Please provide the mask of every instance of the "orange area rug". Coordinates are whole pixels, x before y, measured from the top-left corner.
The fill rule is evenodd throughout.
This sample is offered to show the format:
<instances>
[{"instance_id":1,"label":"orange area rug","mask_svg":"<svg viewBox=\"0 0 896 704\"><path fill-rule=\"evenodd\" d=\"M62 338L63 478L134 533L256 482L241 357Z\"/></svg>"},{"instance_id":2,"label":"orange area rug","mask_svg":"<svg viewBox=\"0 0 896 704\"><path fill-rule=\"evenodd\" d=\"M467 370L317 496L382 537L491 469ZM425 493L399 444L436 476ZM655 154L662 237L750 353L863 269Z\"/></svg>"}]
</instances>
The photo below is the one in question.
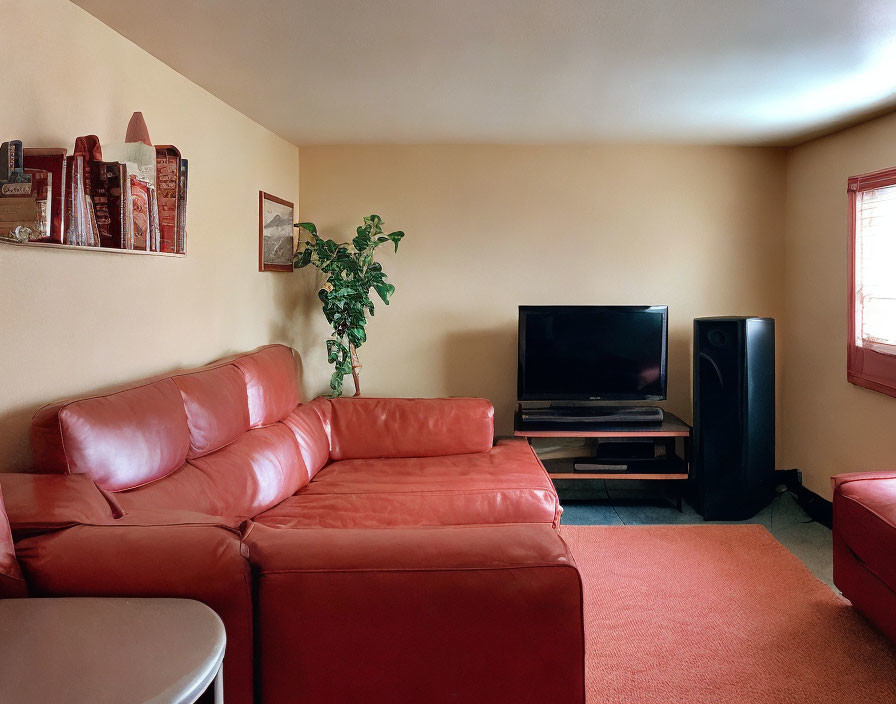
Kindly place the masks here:
<instances>
[{"instance_id":1,"label":"orange area rug","mask_svg":"<svg viewBox=\"0 0 896 704\"><path fill-rule=\"evenodd\" d=\"M565 526L561 529L583 575L585 604L587 703L597 704L896 704L896 648L880 635L842 598L813 576L803 564L759 525L694 526Z\"/></svg>"}]
</instances>

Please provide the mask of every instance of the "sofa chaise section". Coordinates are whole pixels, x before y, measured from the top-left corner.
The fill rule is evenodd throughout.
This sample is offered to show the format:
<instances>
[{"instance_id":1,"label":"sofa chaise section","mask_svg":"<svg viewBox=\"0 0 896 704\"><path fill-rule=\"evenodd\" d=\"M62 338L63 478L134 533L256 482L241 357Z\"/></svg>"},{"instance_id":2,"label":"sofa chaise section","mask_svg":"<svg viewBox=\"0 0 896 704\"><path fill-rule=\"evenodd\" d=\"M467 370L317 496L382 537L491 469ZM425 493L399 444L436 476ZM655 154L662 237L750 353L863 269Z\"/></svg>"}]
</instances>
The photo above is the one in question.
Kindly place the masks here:
<instances>
[{"instance_id":1,"label":"sofa chaise section","mask_svg":"<svg viewBox=\"0 0 896 704\"><path fill-rule=\"evenodd\" d=\"M264 702L332 704L354 702L391 704L395 702L555 704L584 702L584 643L580 576L566 547L549 524L360 529L278 530L256 524L246 539L257 580L260 690Z\"/></svg>"}]
</instances>

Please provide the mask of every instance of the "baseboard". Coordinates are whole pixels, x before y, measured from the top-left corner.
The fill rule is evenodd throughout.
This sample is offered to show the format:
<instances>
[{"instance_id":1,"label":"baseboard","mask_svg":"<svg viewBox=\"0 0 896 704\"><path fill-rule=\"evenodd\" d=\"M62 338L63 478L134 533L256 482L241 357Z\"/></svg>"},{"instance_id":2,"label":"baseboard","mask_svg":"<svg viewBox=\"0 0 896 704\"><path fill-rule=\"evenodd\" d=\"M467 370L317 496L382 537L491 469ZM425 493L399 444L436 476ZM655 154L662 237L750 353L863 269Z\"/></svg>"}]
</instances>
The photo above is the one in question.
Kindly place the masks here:
<instances>
[{"instance_id":1,"label":"baseboard","mask_svg":"<svg viewBox=\"0 0 896 704\"><path fill-rule=\"evenodd\" d=\"M815 521L831 529L833 523L832 502L824 498L802 485L802 473L797 469L790 469L777 472L780 476L788 490L794 494L799 505Z\"/></svg>"}]
</instances>

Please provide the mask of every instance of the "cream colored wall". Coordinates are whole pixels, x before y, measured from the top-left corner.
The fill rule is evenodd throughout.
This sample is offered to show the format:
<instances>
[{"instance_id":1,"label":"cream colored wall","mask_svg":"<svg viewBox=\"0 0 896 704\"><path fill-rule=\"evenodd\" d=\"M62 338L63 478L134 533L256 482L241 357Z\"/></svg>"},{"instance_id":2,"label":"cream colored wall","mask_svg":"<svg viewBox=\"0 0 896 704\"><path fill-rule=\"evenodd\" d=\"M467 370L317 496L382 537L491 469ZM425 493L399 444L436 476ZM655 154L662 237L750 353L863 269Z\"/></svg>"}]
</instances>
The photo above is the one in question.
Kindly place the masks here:
<instances>
[{"instance_id":1,"label":"cream colored wall","mask_svg":"<svg viewBox=\"0 0 896 704\"><path fill-rule=\"evenodd\" d=\"M408 233L398 255L384 254L384 268L397 288L391 307L379 306L369 328L369 341L361 350L363 391L372 395L484 395L496 404L498 433L510 433L516 397L516 307L520 304L669 304L670 312L669 410L690 418L690 341L694 316L750 314L775 316L783 325L783 152L771 149L629 146L363 146L301 148L301 218L316 222L323 234L348 238L363 215L378 212L390 227ZM324 390L328 373L322 341L327 329L313 294L317 287L313 271L300 273L310 295L304 309L302 342L309 390Z\"/></svg>"},{"instance_id":2,"label":"cream colored wall","mask_svg":"<svg viewBox=\"0 0 896 704\"><path fill-rule=\"evenodd\" d=\"M788 155L785 288L787 317L783 427L780 457L785 466L800 467L806 487L830 499L829 477L836 473L896 467L896 398L854 386L846 381L847 292L847 180L850 176L896 166L896 113L794 148Z\"/></svg>"},{"instance_id":3,"label":"cream colored wall","mask_svg":"<svg viewBox=\"0 0 896 704\"><path fill-rule=\"evenodd\" d=\"M274 341L298 344L292 322L301 292L298 278L291 274L257 273L258 190L298 201L298 150L199 88L66 0L0 0L0 27L8 28L0 103L1 140L20 138L29 146L71 146L76 136L94 133L104 142L121 141L132 110L143 110L154 142L176 144L190 160L188 256L184 259L23 248L0 244L0 470L20 470L28 464L27 429L32 411L47 401L186 365L204 363L222 355Z\"/></svg>"}]
</instances>

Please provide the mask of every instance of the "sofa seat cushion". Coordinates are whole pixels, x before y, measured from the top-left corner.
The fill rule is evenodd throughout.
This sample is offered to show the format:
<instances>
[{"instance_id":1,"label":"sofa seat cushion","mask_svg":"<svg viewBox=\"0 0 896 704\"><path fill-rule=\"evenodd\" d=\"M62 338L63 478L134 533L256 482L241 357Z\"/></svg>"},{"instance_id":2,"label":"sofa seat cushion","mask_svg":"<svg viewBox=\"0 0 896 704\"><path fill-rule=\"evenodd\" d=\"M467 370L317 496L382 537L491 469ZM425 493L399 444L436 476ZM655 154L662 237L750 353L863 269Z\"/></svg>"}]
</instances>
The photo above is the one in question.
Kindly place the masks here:
<instances>
[{"instance_id":1,"label":"sofa seat cushion","mask_svg":"<svg viewBox=\"0 0 896 704\"><path fill-rule=\"evenodd\" d=\"M256 517L256 522L272 527L289 528L315 527L344 528L513 523L539 523L558 524L559 506L551 481L525 441L503 440L488 452L440 457L366 460L348 460L332 463L319 472L310 483L295 495Z\"/></svg>"},{"instance_id":2,"label":"sofa seat cushion","mask_svg":"<svg viewBox=\"0 0 896 704\"><path fill-rule=\"evenodd\" d=\"M854 555L892 589L896 591L896 473L888 475L870 476L858 475L854 480L845 475L840 478L834 503L834 525L835 531Z\"/></svg>"}]
</instances>

